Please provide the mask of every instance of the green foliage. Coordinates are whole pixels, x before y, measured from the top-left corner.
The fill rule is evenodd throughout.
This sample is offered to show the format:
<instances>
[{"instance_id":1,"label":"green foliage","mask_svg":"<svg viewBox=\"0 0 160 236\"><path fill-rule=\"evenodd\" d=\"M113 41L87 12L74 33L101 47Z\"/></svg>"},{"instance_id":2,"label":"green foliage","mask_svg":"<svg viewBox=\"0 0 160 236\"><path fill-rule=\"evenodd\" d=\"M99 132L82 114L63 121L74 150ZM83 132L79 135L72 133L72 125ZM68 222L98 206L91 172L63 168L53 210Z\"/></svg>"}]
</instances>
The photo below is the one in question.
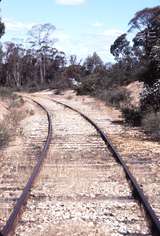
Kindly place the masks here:
<instances>
[{"instance_id":1,"label":"green foliage","mask_svg":"<svg viewBox=\"0 0 160 236\"><path fill-rule=\"evenodd\" d=\"M76 89L77 95L92 95L94 94L97 87L96 84L97 86L98 78L95 76L88 76L88 77L83 79L82 81L81 79L81 83Z\"/></svg>"},{"instance_id":2,"label":"green foliage","mask_svg":"<svg viewBox=\"0 0 160 236\"><path fill-rule=\"evenodd\" d=\"M160 44L160 17L159 19L160 11L160 7L159 6L152 8L146 8L136 13L129 23L130 27L129 31L136 30L137 32L133 40L133 46L130 45L126 38L127 34L123 34L117 38L111 47L111 52L115 57L119 66L119 73L122 74L128 73L128 78L132 77L133 78L132 74L136 74L137 71L139 71L139 74L137 74L137 79L135 76L135 80L139 80L150 86L151 86L159 79L160 73L160 60L159 56ZM123 76L122 79L123 81Z\"/></svg>"},{"instance_id":3,"label":"green foliage","mask_svg":"<svg viewBox=\"0 0 160 236\"><path fill-rule=\"evenodd\" d=\"M4 35L5 31L5 26L3 22L2 23L0 18L0 38Z\"/></svg>"},{"instance_id":4,"label":"green foliage","mask_svg":"<svg viewBox=\"0 0 160 236\"><path fill-rule=\"evenodd\" d=\"M122 59L123 59L124 56L129 55L130 51L130 47L129 46L130 42L129 41L128 42L126 38L127 34L123 34L117 38L114 42L112 46L111 44L110 52L114 55L116 60L118 61Z\"/></svg>"},{"instance_id":5,"label":"green foliage","mask_svg":"<svg viewBox=\"0 0 160 236\"><path fill-rule=\"evenodd\" d=\"M87 73L92 74L90 73L95 73L103 68L103 62L101 58L100 58L96 52L94 52L93 55L87 57L83 65L85 69L87 72Z\"/></svg>"},{"instance_id":6,"label":"green foliage","mask_svg":"<svg viewBox=\"0 0 160 236\"><path fill-rule=\"evenodd\" d=\"M78 95L90 95L98 97L100 97L104 90L109 90L107 89L111 88L111 84L113 84L113 83L112 79L106 76L100 77L98 72L98 74L95 73L85 77L81 78L80 81L79 85L74 89L76 90Z\"/></svg>"},{"instance_id":7,"label":"green foliage","mask_svg":"<svg viewBox=\"0 0 160 236\"><path fill-rule=\"evenodd\" d=\"M160 110L160 80L155 83L154 83L152 87L146 86L142 94L141 95L140 104L140 108L143 113L154 111L152 112L156 112Z\"/></svg>"},{"instance_id":8,"label":"green foliage","mask_svg":"<svg viewBox=\"0 0 160 236\"><path fill-rule=\"evenodd\" d=\"M105 90L101 91L101 93L99 97L103 100L109 105L112 105L118 108L120 108L124 106L126 104L130 103L131 98L130 97L130 93L124 88L116 87L111 90L109 89L110 90Z\"/></svg>"},{"instance_id":9,"label":"green foliage","mask_svg":"<svg viewBox=\"0 0 160 236\"><path fill-rule=\"evenodd\" d=\"M130 106L128 107L126 107L122 108L122 116L127 124L131 125L132 126L140 126L141 124L142 117L142 113L139 108Z\"/></svg>"},{"instance_id":10,"label":"green foliage","mask_svg":"<svg viewBox=\"0 0 160 236\"><path fill-rule=\"evenodd\" d=\"M139 126L141 125L145 132L155 138L160 138L160 81L158 81L151 87L147 86L143 91L143 92L140 97L140 105L138 108L132 107L126 107L122 108L122 115L126 123L127 123L133 126Z\"/></svg>"}]
</instances>

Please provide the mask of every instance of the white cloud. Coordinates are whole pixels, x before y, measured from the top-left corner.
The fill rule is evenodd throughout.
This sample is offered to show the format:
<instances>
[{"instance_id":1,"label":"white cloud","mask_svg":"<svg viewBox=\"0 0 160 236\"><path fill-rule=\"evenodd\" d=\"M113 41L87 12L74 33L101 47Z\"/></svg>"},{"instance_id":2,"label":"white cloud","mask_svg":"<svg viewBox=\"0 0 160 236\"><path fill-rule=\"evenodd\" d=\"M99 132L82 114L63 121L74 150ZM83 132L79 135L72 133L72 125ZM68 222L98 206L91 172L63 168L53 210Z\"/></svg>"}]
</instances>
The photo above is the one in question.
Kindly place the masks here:
<instances>
[{"instance_id":1,"label":"white cloud","mask_svg":"<svg viewBox=\"0 0 160 236\"><path fill-rule=\"evenodd\" d=\"M82 4L86 1L84 0L56 0L57 3L63 5L77 5Z\"/></svg>"},{"instance_id":2,"label":"white cloud","mask_svg":"<svg viewBox=\"0 0 160 236\"><path fill-rule=\"evenodd\" d=\"M98 28L103 26L103 23L99 22L97 22L95 23L91 26L96 27Z\"/></svg>"},{"instance_id":3,"label":"white cloud","mask_svg":"<svg viewBox=\"0 0 160 236\"><path fill-rule=\"evenodd\" d=\"M5 27L6 27L6 31L17 31L17 32L21 31L25 31L31 29L31 27L36 23L26 23L22 22L9 19L4 19Z\"/></svg>"},{"instance_id":4,"label":"white cloud","mask_svg":"<svg viewBox=\"0 0 160 236\"><path fill-rule=\"evenodd\" d=\"M108 30L104 30L102 34L102 35L107 36L113 36L113 37L117 36L117 37L123 33L122 31L115 29L106 29Z\"/></svg>"},{"instance_id":5,"label":"white cloud","mask_svg":"<svg viewBox=\"0 0 160 236\"><path fill-rule=\"evenodd\" d=\"M57 40L64 42L64 40L69 40L70 39L70 35L68 34L63 30L58 29L54 32L54 36L57 38L59 39Z\"/></svg>"},{"instance_id":6,"label":"white cloud","mask_svg":"<svg viewBox=\"0 0 160 236\"><path fill-rule=\"evenodd\" d=\"M76 54L78 57L83 59L87 57L87 55L91 55L95 50L105 62L109 61L113 61L113 57L110 53L110 47L113 43L116 38L123 33L121 30L115 29L104 29L104 27L99 29L97 33L96 30L91 30L94 32L90 33L86 32L86 33L82 31L77 35L69 33L63 29L56 29L54 32L53 37L58 39L55 45L56 48L66 53L66 55ZM38 24L36 23L28 22L28 23L7 19L5 19L6 29L6 33L4 37L3 38L4 41L13 40L11 39L15 38L17 42L17 37L21 39L21 38L24 39L24 43L25 43L26 35L27 32L32 26ZM97 23L101 24L97 21L96 23L97 27L100 27Z\"/></svg>"},{"instance_id":7,"label":"white cloud","mask_svg":"<svg viewBox=\"0 0 160 236\"><path fill-rule=\"evenodd\" d=\"M110 53L110 47L111 45L117 37L123 33L122 31L115 29L107 29L99 33L85 33L81 35L77 35L76 39L75 37L74 39L72 35L68 35L65 31L60 31L56 33L57 38L59 38L59 40L56 44L55 46L60 50L64 51L67 55L76 54L78 57L83 59L87 57L87 55L91 55L94 51L96 51L100 57L104 60L104 62L114 61L113 57Z\"/></svg>"}]
</instances>

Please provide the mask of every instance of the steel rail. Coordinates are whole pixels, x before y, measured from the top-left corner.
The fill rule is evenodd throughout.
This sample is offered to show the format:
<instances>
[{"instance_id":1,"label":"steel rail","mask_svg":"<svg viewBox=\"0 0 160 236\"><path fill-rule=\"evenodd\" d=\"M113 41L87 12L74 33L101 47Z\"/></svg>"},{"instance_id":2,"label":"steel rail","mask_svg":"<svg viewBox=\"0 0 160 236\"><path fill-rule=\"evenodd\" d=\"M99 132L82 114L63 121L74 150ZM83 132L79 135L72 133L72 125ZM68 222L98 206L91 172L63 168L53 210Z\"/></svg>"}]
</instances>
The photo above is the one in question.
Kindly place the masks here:
<instances>
[{"instance_id":1,"label":"steel rail","mask_svg":"<svg viewBox=\"0 0 160 236\"><path fill-rule=\"evenodd\" d=\"M135 198L140 202L138 203L142 204L144 209L146 213L146 215L150 223L152 235L155 236L160 236L160 222L155 212L148 201L143 191L140 187L137 181L130 171L123 159L117 150L112 143L110 139L107 134L106 134L100 129L98 125L83 113L76 109L64 103L63 103L51 98L49 98L49 99L58 104L62 105L67 108L78 113L79 114L93 126L97 131L105 143L115 159L122 167L125 173L127 179L132 187L132 191L134 198Z\"/></svg>"},{"instance_id":2,"label":"steel rail","mask_svg":"<svg viewBox=\"0 0 160 236\"><path fill-rule=\"evenodd\" d=\"M28 98L31 100L39 106L46 112L48 121L48 131L47 138L45 142L42 150L38 157L38 160L28 181L22 193L18 199L16 204L10 216L5 225L0 233L0 236L5 236L9 235L9 233L13 231L17 218L20 213L22 208L26 202L29 195L29 193L37 176L38 176L41 166L47 154L52 136L52 125L50 116L46 108L35 100Z\"/></svg>"}]
</instances>

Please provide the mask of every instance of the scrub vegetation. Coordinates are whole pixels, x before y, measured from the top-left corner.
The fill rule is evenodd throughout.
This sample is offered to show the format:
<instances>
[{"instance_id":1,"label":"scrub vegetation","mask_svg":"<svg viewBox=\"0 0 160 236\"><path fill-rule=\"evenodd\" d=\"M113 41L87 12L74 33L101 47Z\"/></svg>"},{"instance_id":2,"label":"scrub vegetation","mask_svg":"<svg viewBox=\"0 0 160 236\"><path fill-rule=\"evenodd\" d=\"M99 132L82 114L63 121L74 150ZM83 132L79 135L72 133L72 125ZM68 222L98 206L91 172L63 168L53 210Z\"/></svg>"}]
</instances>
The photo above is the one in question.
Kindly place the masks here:
<instances>
[{"instance_id":1,"label":"scrub vegetation","mask_svg":"<svg viewBox=\"0 0 160 236\"><path fill-rule=\"evenodd\" d=\"M133 126L142 126L145 132L153 137L159 137L160 103L160 6L143 9L137 12L130 21L128 27L128 31L117 38L111 46L110 51L115 59L115 63L104 63L97 53L95 52L82 61L75 55L71 55L69 60L64 52L60 51L54 47L56 40L53 36L56 27L49 23L34 25L28 33L28 38L27 47L14 42L7 42L0 46L0 92L1 98L10 95L13 91L36 91L44 89L57 89L57 94L60 94L61 90L70 88L75 90L78 95L86 95L94 96L106 102L106 104L112 105L121 110L126 123ZM130 95L125 86L135 81L141 81L144 85L144 90L140 96L140 102L139 107L134 107L131 103L131 99ZM5 26L0 19L0 38L5 32ZM128 39L131 31L134 36L131 43ZM7 133L4 128L3 134L7 137Z\"/></svg>"}]
</instances>

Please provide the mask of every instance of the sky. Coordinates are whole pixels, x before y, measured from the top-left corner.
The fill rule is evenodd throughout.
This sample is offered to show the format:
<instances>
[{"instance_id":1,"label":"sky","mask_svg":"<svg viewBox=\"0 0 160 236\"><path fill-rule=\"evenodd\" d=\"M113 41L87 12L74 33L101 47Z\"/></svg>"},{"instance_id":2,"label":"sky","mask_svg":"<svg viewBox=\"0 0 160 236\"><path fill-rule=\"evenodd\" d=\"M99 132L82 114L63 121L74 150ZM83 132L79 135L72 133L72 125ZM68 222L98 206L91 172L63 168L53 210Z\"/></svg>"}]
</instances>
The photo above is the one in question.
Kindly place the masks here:
<instances>
[{"instance_id":1,"label":"sky","mask_svg":"<svg viewBox=\"0 0 160 236\"><path fill-rule=\"evenodd\" d=\"M128 27L128 23L137 11L147 7L152 7L160 5L160 0L29 0L25 1L19 0L2 0L1 5L1 17L6 26L6 32L1 41L21 41L27 37L27 33L33 25L49 23L53 24L57 28L54 32L54 36L57 40L54 46L58 49L65 52L67 56L72 54L76 54L80 60L80 58L84 59L89 55L91 55L95 50L101 58L106 62L112 62L113 58L110 52L110 46L118 36L127 31Z\"/></svg>"}]
</instances>

